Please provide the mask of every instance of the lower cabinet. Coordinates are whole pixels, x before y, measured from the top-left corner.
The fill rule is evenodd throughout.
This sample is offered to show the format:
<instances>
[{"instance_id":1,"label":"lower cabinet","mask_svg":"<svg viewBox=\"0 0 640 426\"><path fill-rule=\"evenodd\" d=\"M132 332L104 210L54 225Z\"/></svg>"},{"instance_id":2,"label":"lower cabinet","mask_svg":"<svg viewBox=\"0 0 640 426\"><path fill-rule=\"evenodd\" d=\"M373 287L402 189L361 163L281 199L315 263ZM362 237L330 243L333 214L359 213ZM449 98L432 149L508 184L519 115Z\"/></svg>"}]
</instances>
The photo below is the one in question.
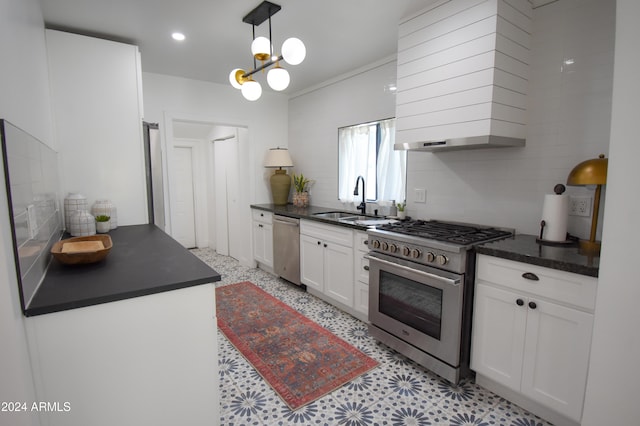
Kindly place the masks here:
<instances>
[{"instance_id":1,"label":"lower cabinet","mask_svg":"<svg viewBox=\"0 0 640 426\"><path fill-rule=\"evenodd\" d=\"M220 419L218 358L215 305L215 285L210 283L118 301L25 318L25 321L35 384L40 401L60 405L60 410L43 410L39 412L41 424L51 426L81 426L146 425L169 426L183 423L187 412L190 424L217 425Z\"/></svg>"},{"instance_id":2,"label":"lower cabinet","mask_svg":"<svg viewBox=\"0 0 640 426\"><path fill-rule=\"evenodd\" d=\"M354 308L356 312L356 316L360 319L366 322L368 319L369 295L369 261L366 257L368 250L368 236L366 232L356 231L354 237L354 280L355 284L354 293Z\"/></svg>"},{"instance_id":3,"label":"lower cabinet","mask_svg":"<svg viewBox=\"0 0 640 426\"><path fill-rule=\"evenodd\" d=\"M272 220L274 215L270 212L264 211L252 209L253 245L253 250L254 260L268 269L273 269L273 227Z\"/></svg>"},{"instance_id":4,"label":"lower cabinet","mask_svg":"<svg viewBox=\"0 0 640 426\"><path fill-rule=\"evenodd\" d=\"M347 228L317 223L301 220L300 252L301 272L301 281L312 293L328 298L330 302L338 302L338 306L349 310L353 308L354 298L354 290L353 271L354 267L353 240L353 231Z\"/></svg>"},{"instance_id":5,"label":"lower cabinet","mask_svg":"<svg viewBox=\"0 0 640 426\"><path fill-rule=\"evenodd\" d=\"M577 425L581 420L587 376L597 281L593 278L488 256L478 255L473 324L471 368L476 371L478 383L515 402L555 424Z\"/></svg>"}]
</instances>

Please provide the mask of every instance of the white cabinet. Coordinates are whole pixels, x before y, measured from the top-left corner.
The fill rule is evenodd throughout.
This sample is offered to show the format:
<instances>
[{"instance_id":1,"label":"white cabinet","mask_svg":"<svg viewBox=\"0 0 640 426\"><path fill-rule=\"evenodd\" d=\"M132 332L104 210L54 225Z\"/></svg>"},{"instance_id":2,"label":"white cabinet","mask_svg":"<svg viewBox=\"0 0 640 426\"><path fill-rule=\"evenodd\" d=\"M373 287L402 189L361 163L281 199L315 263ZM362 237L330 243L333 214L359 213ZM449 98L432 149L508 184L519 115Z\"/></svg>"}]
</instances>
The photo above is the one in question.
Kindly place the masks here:
<instances>
[{"instance_id":1,"label":"white cabinet","mask_svg":"<svg viewBox=\"0 0 640 426\"><path fill-rule=\"evenodd\" d=\"M270 212L254 209L253 208L252 213L253 241L253 250L254 260L271 271L273 267L273 214Z\"/></svg>"},{"instance_id":2,"label":"white cabinet","mask_svg":"<svg viewBox=\"0 0 640 426\"><path fill-rule=\"evenodd\" d=\"M354 277L353 230L344 227L328 225L306 220L301 220L300 224L301 234L300 241L301 259L301 282L306 285L310 292L324 298L328 298L330 302L337 302L338 306L351 310L354 302Z\"/></svg>"},{"instance_id":3,"label":"white cabinet","mask_svg":"<svg viewBox=\"0 0 640 426\"><path fill-rule=\"evenodd\" d=\"M118 225L126 225L148 223L147 200L142 124L143 117L140 54L137 46L54 30L46 30L46 40L56 143L61 171L61 188L64 193L71 191L83 193L90 201L101 198L109 198L118 207Z\"/></svg>"},{"instance_id":4,"label":"white cabinet","mask_svg":"<svg viewBox=\"0 0 640 426\"><path fill-rule=\"evenodd\" d=\"M40 401L59 403L62 410L65 402L69 404L70 411L42 410L40 414L43 426L105 426L134 424L166 426L180 424L188 412L190 424L217 425L220 418L215 306L215 285L211 283L129 299L31 317L25 320L35 382Z\"/></svg>"},{"instance_id":5,"label":"white cabinet","mask_svg":"<svg viewBox=\"0 0 640 426\"><path fill-rule=\"evenodd\" d=\"M369 295L369 260L365 257L368 252L368 236L366 232L356 231L354 234L354 280L355 284L354 303L354 310L362 315L356 315L361 319L366 321L368 317Z\"/></svg>"},{"instance_id":6,"label":"white cabinet","mask_svg":"<svg viewBox=\"0 0 640 426\"><path fill-rule=\"evenodd\" d=\"M478 255L473 326L471 368L477 372L478 383L510 399L539 415L557 424L580 424L586 385L597 282L594 278L483 255Z\"/></svg>"}]
</instances>

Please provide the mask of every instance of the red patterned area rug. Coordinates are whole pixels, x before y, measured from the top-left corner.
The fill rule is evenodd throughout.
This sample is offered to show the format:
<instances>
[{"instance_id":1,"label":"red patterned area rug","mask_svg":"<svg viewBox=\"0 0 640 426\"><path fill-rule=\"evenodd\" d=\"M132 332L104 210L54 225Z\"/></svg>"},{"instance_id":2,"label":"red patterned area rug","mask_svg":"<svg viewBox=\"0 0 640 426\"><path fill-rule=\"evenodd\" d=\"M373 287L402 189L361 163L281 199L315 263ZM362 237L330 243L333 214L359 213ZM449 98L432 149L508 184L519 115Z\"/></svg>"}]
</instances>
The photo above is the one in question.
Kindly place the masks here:
<instances>
[{"instance_id":1,"label":"red patterned area rug","mask_svg":"<svg viewBox=\"0 0 640 426\"><path fill-rule=\"evenodd\" d=\"M247 281L216 288L216 299L218 327L231 342L273 388L290 408L294 410L323 396L378 365L377 361L367 356L359 350L264 291L252 283Z\"/></svg>"}]
</instances>

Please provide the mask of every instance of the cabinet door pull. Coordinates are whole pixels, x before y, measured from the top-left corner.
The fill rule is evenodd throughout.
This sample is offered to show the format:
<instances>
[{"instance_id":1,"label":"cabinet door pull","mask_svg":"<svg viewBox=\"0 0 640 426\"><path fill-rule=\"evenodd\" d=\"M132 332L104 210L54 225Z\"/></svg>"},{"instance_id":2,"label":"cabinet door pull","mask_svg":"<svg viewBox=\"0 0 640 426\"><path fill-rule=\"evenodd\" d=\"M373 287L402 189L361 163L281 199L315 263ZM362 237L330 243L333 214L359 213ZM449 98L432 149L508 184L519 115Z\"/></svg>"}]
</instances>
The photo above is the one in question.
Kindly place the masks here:
<instances>
[{"instance_id":1,"label":"cabinet door pull","mask_svg":"<svg viewBox=\"0 0 640 426\"><path fill-rule=\"evenodd\" d=\"M524 304L524 303L523 299L519 298L516 300L516 304L519 306L523 306Z\"/></svg>"},{"instance_id":2,"label":"cabinet door pull","mask_svg":"<svg viewBox=\"0 0 640 426\"><path fill-rule=\"evenodd\" d=\"M327 244L324 244L325 249L327 246Z\"/></svg>"},{"instance_id":3,"label":"cabinet door pull","mask_svg":"<svg viewBox=\"0 0 640 426\"><path fill-rule=\"evenodd\" d=\"M319 241L318 240L317 245L321 245L321 241Z\"/></svg>"},{"instance_id":4,"label":"cabinet door pull","mask_svg":"<svg viewBox=\"0 0 640 426\"><path fill-rule=\"evenodd\" d=\"M370 269L368 265L364 265L366 266L363 266L363 269L367 271L369 271L369 269Z\"/></svg>"},{"instance_id":5,"label":"cabinet door pull","mask_svg":"<svg viewBox=\"0 0 640 426\"><path fill-rule=\"evenodd\" d=\"M532 301L528 303L528 305L530 309L536 309L537 307L536 303Z\"/></svg>"},{"instance_id":6,"label":"cabinet door pull","mask_svg":"<svg viewBox=\"0 0 640 426\"><path fill-rule=\"evenodd\" d=\"M363 244L368 245L369 243L369 241L368 240L364 240L363 243Z\"/></svg>"},{"instance_id":7,"label":"cabinet door pull","mask_svg":"<svg viewBox=\"0 0 640 426\"><path fill-rule=\"evenodd\" d=\"M264 214L262 213L259 215L262 217L264 217Z\"/></svg>"},{"instance_id":8,"label":"cabinet door pull","mask_svg":"<svg viewBox=\"0 0 640 426\"><path fill-rule=\"evenodd\" d=\"M257 225L261 228L264 226L261 224Z\"/></svg>"},{"instance_id":9,"label":"cabinet door pull","mask_svg":"<svg viewBox=\"0 0 640 426\"><path fill-rule=\"evenodd\" d=\"M526 279L535 281L539 281L539 277L533 273L529 272L526 272L522 274L522 277Z\"/></svg>"}]
</instances>

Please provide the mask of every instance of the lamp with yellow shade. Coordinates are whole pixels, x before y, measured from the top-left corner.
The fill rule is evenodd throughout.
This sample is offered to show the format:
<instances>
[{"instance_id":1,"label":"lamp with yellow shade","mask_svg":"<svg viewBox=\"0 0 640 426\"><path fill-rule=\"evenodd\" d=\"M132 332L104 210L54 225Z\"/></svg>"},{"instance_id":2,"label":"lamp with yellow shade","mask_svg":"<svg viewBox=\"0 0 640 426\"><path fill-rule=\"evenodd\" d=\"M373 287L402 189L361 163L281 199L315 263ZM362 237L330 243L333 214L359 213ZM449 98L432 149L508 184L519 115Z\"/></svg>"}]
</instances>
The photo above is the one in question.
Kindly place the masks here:
<instances>
[{"instance_id":1,"label":"lamp with yellow shade","mask_svg":"<svg viewBox=\"0 0 640 426\"><path fill-rule=\"evenodd\" d=\"M606 184L607 176L608 160L602 153L599 158L587 160L574 167L567 179L567 185L576 186L588 186L595 185L595 191L590 236L589 240L580 240L580 248L582 252L594 254L600 252L601 243L595 240L596 236L597 222L598 218L602 186Z\"/></svg>"},{"instance_id":2,"label":"lamp with yellow shade","mask_svg":"<svg viewBox=\"0 0 640 426\"><path fill-rule=\"evenodd\" d=\"M286 174L286 170L281 169L284 167L292 167L293 164L287 148L271 148L267 153L264 166L268 168L278 168L270 178L270 182L273 200L273 205L287 205L291 184L291 180L290 176Z\"/></svg>"}]
</instances>

